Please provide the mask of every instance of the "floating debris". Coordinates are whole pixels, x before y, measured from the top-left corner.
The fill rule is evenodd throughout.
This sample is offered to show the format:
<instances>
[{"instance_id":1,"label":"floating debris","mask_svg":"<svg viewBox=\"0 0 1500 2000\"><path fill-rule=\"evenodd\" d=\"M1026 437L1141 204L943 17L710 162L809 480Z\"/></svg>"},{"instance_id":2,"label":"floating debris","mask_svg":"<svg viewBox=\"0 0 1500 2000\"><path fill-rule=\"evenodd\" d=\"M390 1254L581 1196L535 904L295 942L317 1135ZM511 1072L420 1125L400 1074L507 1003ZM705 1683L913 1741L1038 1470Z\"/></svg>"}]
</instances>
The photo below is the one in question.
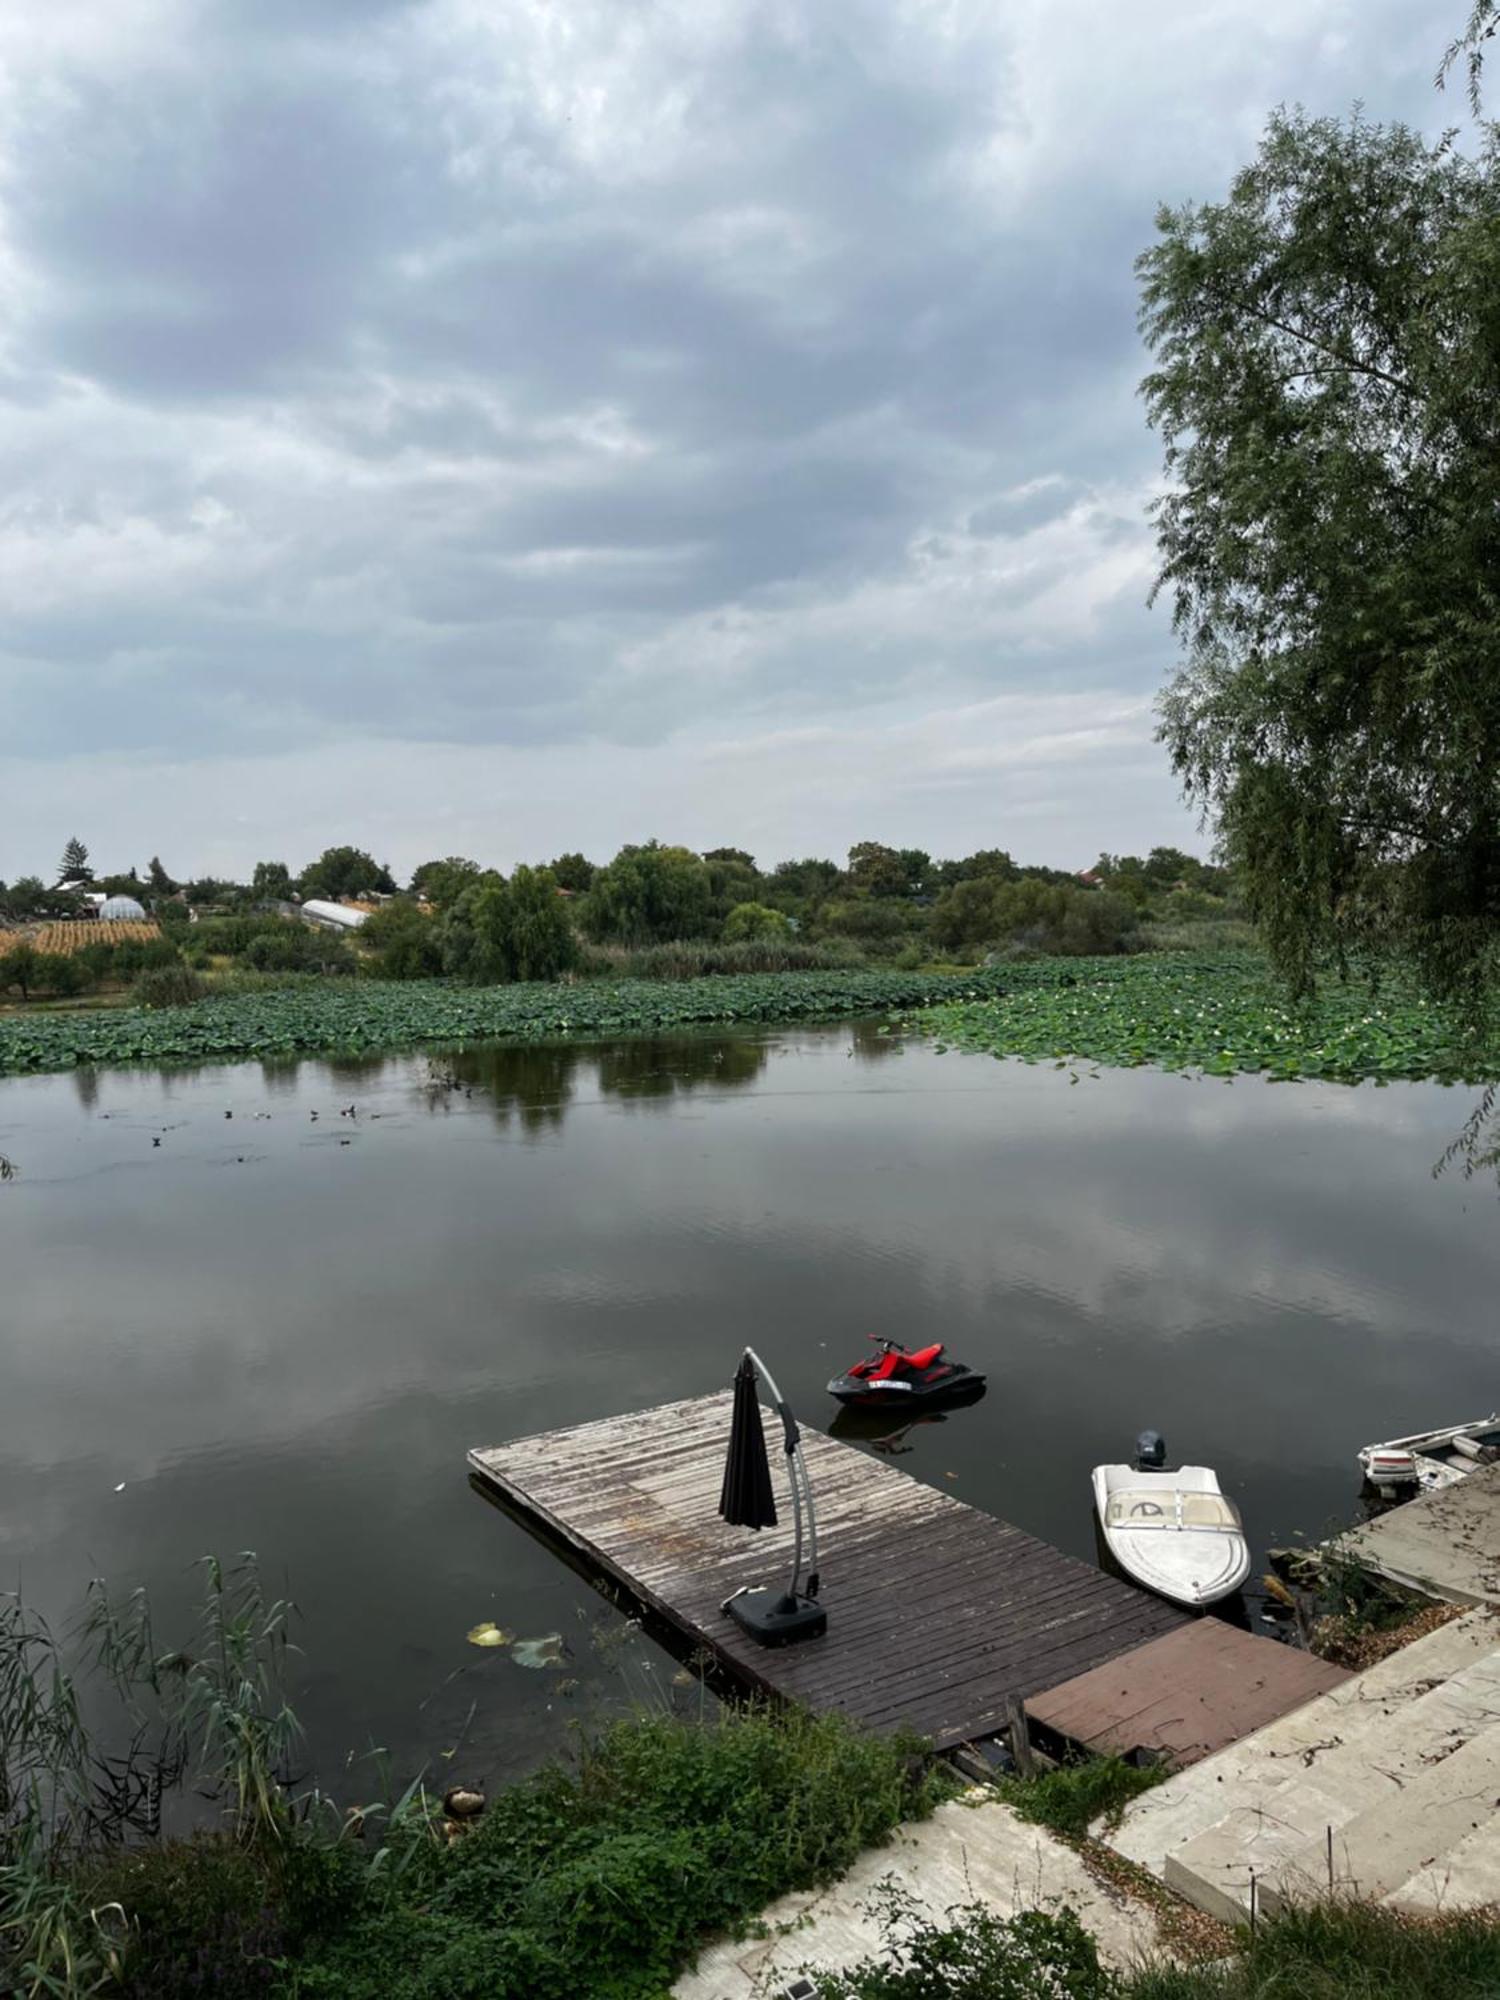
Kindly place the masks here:
<instances>
[{"instance_id":1,"label":"floating debris","mask_svg":"<svg viewBox=\"0 0 1500 2000\"><path fill-rule=\"evenodd\" d=\"M554 1633L535 1638L515 1641L512 1651L512 1657L518 1665L535 1670L563 1665L569 1655L562 1634Z\"/></svg>"},{"instance_id":2,"label":"floating debris","mask_svg":"<svg viewBox=\"0 0 1500 2000\"><path fill-rule=\"evenodd\" d=\"M471 1628L466 1636L469 1643L482 1647L503 1647L511 1644L514 1635L497 1626L493 1621L484 1621Z\"/></svg>"},{"instance_id":3,"label":"floating debris","mask_svg":"<svg viewBox=\"0 0 1500 2000\"><path fill-rule=\"evenodd\" d=\"M698 1676L686 1669L681 1669L672 1676L672 1685L678 1687L691 1687L697 1684Z\"/></svg>"}]
</instances>

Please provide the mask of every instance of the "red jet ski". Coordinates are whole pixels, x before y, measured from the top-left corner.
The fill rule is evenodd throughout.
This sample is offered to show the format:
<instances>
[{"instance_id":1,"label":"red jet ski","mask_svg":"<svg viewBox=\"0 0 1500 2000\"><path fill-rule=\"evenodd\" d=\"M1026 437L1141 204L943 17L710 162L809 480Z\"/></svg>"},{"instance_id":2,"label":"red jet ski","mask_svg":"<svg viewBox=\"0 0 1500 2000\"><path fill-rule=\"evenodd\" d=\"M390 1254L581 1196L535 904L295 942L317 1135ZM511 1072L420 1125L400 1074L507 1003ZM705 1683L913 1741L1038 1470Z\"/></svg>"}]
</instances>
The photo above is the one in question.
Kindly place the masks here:
<instances>
[{"instance_id":1,"label":"red jet ski","mask_svg":"<svg viewBox=\"0 0 1500 2000\"><path fill-rule=\"evenodd\" d=\"M829 1381L828 1392L847 1407L913 1410L979 1399L986 1389L986 1378L963 1364L945 1359L945 1346L938 1342L911 1352L893 1341L871 1334L880 1352Z\"/></svg>"}]
</instances>

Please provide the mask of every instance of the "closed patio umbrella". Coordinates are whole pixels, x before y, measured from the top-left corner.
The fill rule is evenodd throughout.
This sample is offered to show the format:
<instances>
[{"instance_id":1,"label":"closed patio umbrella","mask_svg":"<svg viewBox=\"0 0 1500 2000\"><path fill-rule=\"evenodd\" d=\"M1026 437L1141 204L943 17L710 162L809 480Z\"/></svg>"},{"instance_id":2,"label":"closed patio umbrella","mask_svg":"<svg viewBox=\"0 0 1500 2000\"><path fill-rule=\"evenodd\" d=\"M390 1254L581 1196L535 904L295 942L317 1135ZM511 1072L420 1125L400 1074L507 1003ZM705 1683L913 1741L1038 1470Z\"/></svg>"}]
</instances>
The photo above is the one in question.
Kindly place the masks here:
<instances>
[{"instance_id":1,"label":"closed patio umbrella","mask_svg":"<svg viewBox=\"0 0 1500 2000\"><path fill-rule=\"evenodd\" d=\"M746 1348L735 1376L730 1442L718 1511L728 1523L758 1529L776 1524L777 1518L757 1384L763 1379L782 1424L787 1469L794 1514L794 1543L790 1581L786 1589L744 1586L725 1600L721 1608L755 1643L776 1647L823 1636L828 1616L818 1601L819 1585L816 1520L811 1489L794 1416L767 1369L753 1349ZM811 1546L811 1566L804 1591L802 1570L804 1514Z\"/></svg>"},{"instance_id":2,"label":"closed patio umbrella","mask_svg":"<svg viewBox=\"0 0 1500 2000\"><path fill-rule=\"evenodd\" d=\"M748 1352L742 1358L735 1377L731 1433L718 1512L728 1523L758 1529L778 1523L767 1451L764 1437L755 1366Z\"/></svg>"}]
</instances>

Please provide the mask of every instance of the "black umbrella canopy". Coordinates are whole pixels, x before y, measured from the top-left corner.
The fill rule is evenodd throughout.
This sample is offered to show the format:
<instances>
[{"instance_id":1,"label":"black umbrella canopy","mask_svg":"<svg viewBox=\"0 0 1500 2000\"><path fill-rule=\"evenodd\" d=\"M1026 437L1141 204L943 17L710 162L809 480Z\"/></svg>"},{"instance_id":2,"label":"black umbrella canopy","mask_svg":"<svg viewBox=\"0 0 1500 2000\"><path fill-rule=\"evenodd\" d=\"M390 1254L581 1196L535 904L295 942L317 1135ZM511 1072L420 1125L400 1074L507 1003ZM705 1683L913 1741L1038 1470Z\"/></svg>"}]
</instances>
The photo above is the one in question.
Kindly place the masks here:
<instances>
[{"instance_id":1,"label":"black umbrella canopy","mask_svg":"<svg viewBox=\"0 0 1500 2000\"><path fill-rule=\"evenodd\" d=\"M763 1431L755 1366L747 1353L742 1359L735 1377L731 1433L719 1508L720 1515L729 1523L757 1529L777 1523L768 1456Z\"/></svg>"}]
</instances>

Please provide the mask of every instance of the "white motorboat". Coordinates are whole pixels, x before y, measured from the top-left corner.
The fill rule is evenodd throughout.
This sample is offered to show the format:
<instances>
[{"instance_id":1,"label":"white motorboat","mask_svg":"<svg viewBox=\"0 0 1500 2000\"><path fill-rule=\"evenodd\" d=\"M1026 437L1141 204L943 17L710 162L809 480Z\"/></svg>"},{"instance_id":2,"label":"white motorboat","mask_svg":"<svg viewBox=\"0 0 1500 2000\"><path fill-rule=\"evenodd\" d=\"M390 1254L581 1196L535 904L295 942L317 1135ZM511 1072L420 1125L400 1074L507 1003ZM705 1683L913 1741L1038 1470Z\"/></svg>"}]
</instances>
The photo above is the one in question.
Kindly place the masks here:
<instances>
[{"instance_id":1,"label":"white motorboat","mask_svg":"<svg viewBox=\"0 0 1500 2000\"><path fill-rule=\"evenodd\" d=\"M1358 1453L1359 1464L1368 1484L1387 1500L1410 1498L1421 1491L1434 1491L1457 1484L1483 1465L1500 1461L1500 1412L1481 1419L1368 1446Z\"/></svg>"},{"instance_id":2,"label":"white motorboat","mask_svg":"<svg viewBox=\"0 0 1500 2000\"><path fill-rule=\"evenodd\" d=\"M1106 1545L1121 1568L1130 1578L1171 1601L1195 1608L1221 1601L1241 1588L1249 1574L1250 1554L1237 1508L1221 1491L1214 1470L1201 1466L1165 1467L1165 1446L1157 1434L1147 1432L1138 1442L1136 1463L1096 1466L1092 1475L1096 1511Z\"/></svg>"}]
</instances>

